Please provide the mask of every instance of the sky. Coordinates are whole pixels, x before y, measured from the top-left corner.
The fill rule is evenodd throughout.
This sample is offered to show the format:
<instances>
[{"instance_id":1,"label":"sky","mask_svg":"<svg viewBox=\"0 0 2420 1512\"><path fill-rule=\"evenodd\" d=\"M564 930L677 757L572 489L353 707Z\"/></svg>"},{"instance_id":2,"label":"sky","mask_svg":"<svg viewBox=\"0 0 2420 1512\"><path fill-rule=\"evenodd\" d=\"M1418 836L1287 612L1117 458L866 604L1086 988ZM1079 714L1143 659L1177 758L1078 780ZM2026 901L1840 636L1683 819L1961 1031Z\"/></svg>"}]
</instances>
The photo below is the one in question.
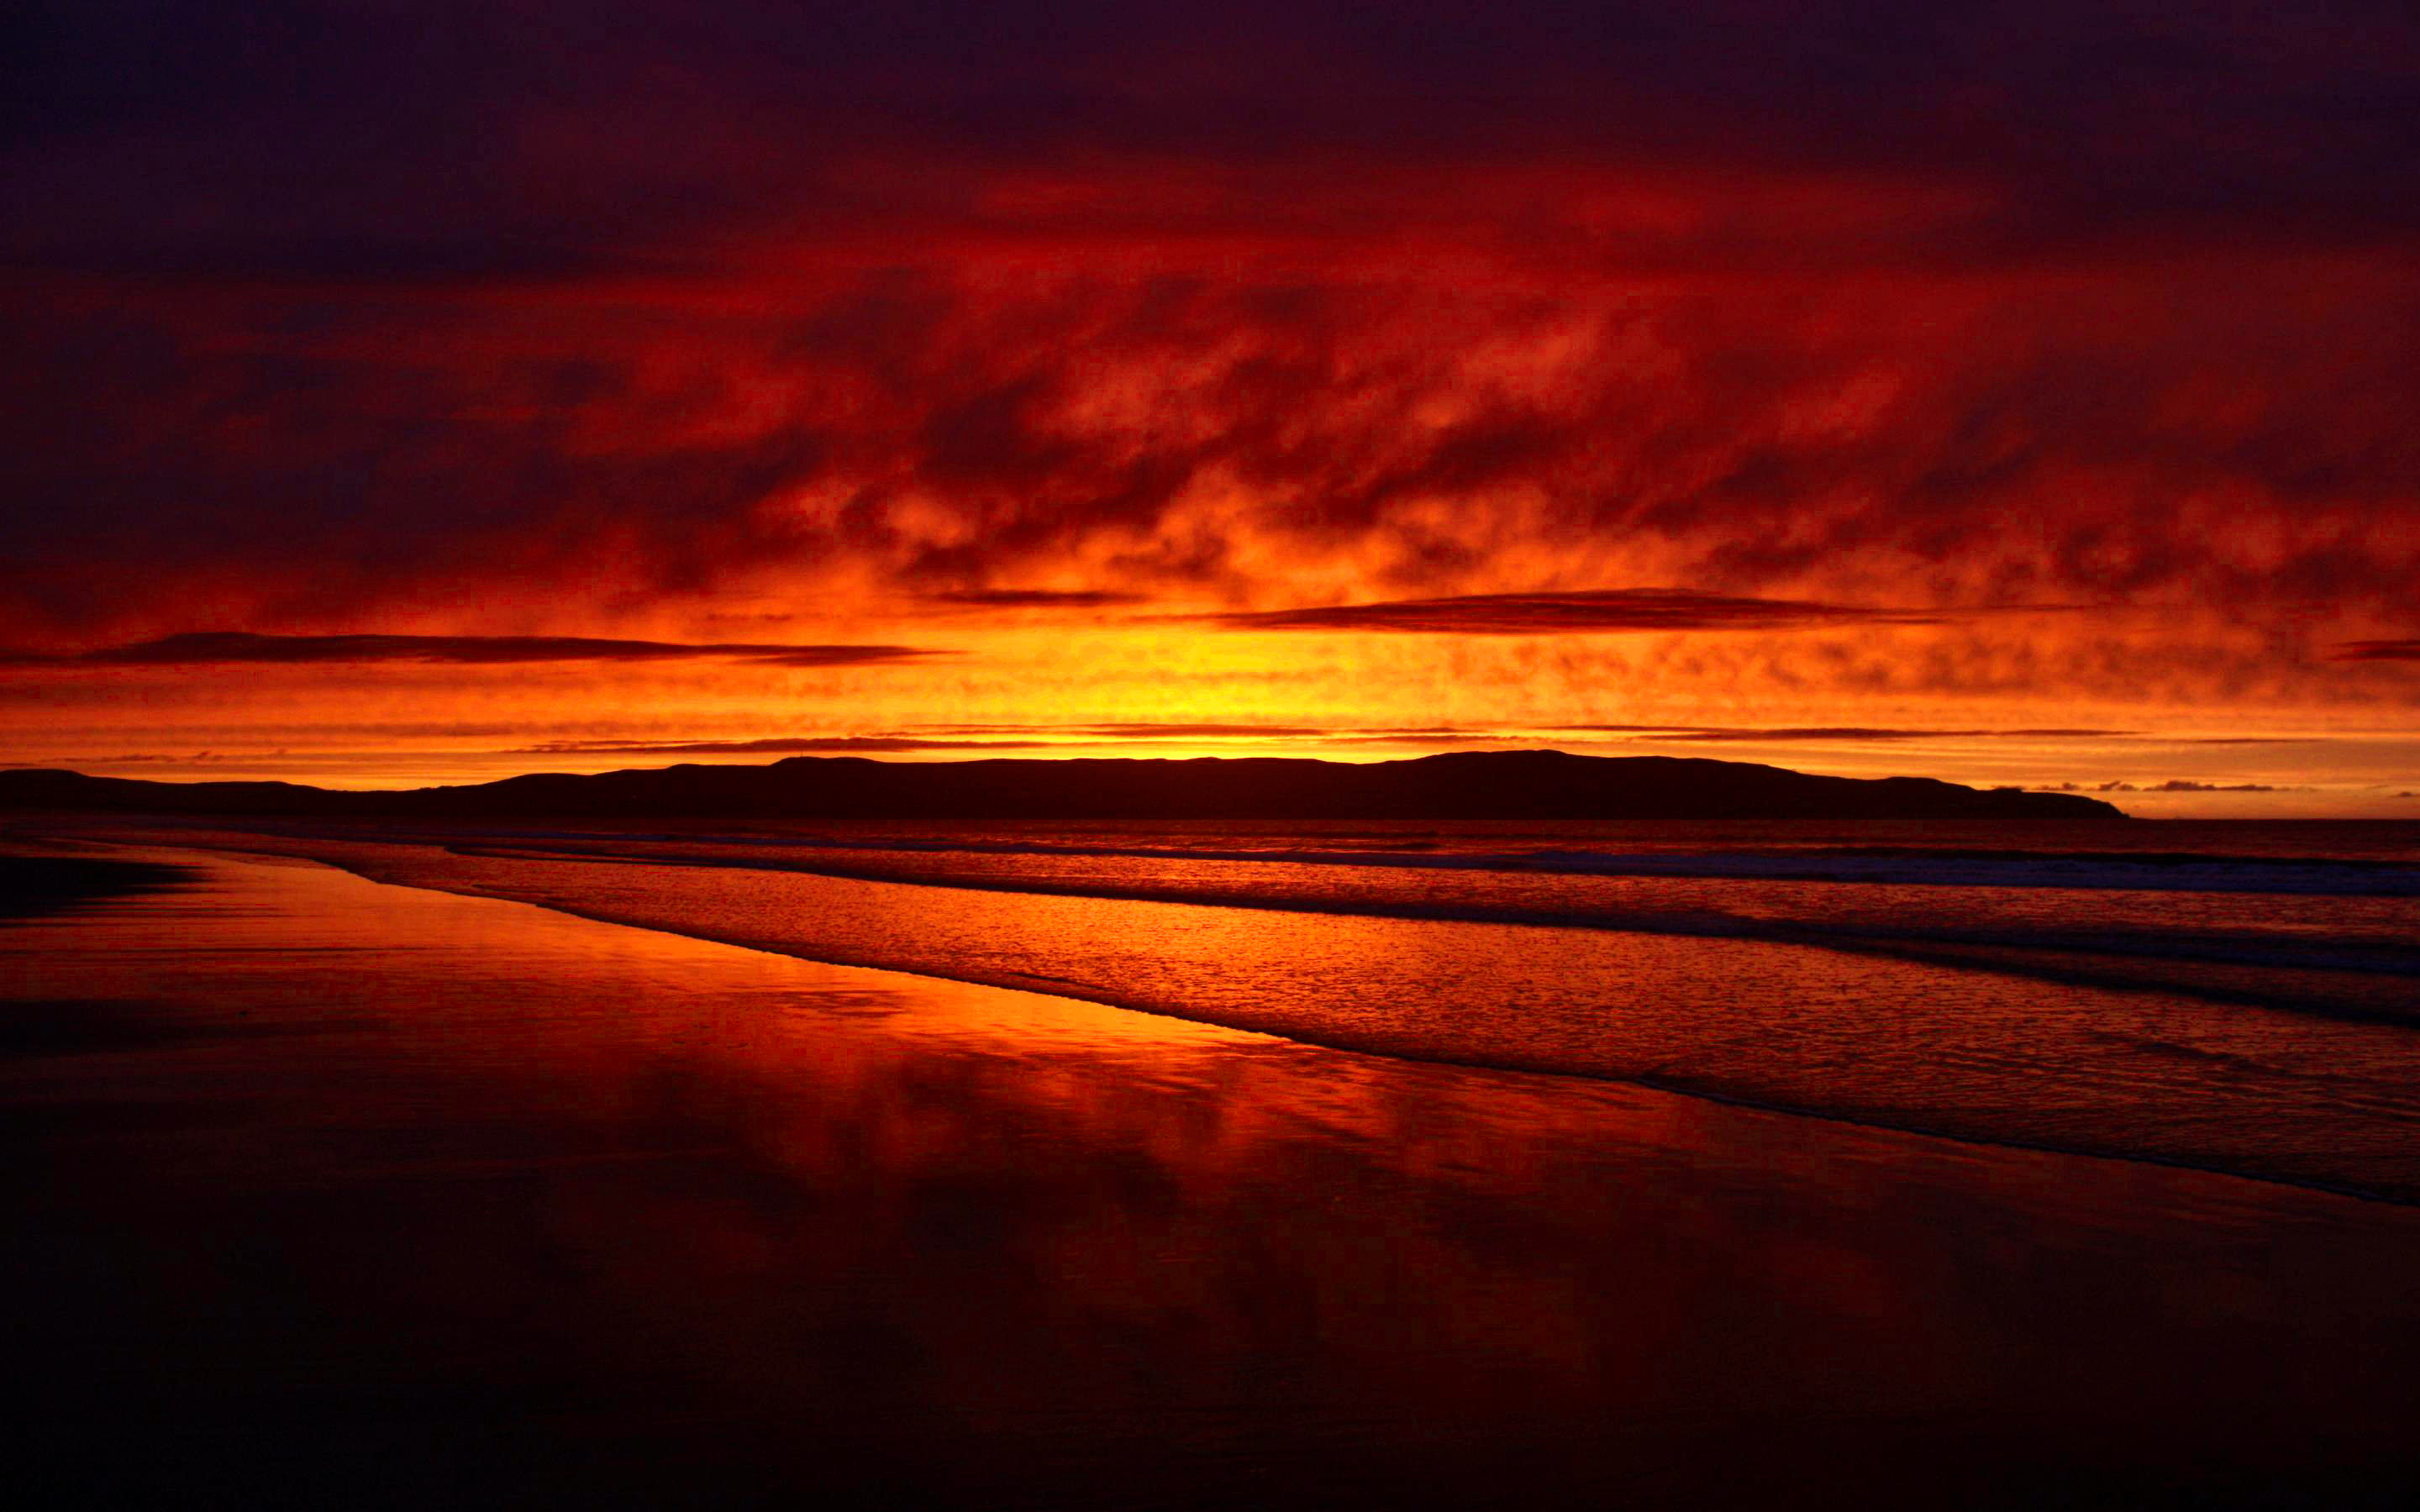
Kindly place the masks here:
<instances>
[{"instance_id":1,"label":"sky","mask_svg":"<svg viewBox=\"0 0 2420 1512\"><path fill-rule=\"evenodd\" d=\"M2420 14L2405 4L1944 4L808 6L690 0L196 5L32 0L0 22L0 762L171 779L270 777L360 787L852 750L898 760L1048 754L1402 756L1497 745L1698 756L2098 793L2147 815L2420 815Z\"/></svg>"}]
</instances>

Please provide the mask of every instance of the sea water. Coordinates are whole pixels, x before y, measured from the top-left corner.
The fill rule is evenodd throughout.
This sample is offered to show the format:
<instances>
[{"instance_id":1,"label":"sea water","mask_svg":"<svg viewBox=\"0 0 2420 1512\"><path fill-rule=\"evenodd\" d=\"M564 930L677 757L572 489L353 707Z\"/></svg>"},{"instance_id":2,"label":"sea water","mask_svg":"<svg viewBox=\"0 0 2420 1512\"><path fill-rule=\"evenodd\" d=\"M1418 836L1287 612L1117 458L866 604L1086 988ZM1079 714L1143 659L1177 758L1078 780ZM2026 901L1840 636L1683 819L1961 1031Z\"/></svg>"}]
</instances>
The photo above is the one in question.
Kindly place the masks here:
<instances>
[{"instance_id":1,"label":"sea water","mask_svg":"<svg viewBox=\"0 0 2420 1512\"><path fill-rule=\"evenodd\" d=\"M2086 823L2047 824L1472 824L665 826L609 830L320 831L239 842L300 849L390 880L535 902L572 912L832 961L1054 993L1389 1057L1636 1082L1845 1120L2012 1145L2168 1163L2397 1198L2420 1199L2420 824Z\"/></svg>"}]
</instances>

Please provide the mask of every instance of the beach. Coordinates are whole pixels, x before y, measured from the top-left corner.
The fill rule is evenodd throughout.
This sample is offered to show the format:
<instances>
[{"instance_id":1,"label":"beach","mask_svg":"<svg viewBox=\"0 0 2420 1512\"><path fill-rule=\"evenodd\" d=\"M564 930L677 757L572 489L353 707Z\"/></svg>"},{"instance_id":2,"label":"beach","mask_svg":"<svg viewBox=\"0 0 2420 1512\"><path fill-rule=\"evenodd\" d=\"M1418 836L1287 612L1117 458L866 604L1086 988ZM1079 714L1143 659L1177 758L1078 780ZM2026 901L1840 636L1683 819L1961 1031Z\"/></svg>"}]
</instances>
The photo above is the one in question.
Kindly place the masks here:
<instances>
[{"instance_id":1,"label":"beach","mask_svg":"<svg viewBox=\"0 0 2420 1512\"><path fill-rule=\"evenodd\" d=\"M1054 995L798 959L509 902L390 886L299 859L23 841L17 868L81 867L86 879L0 929L0 1108L8 1132L14 1358L40 1389L10 1427L37 1501L239 1505L748 1504L845 1497L1013 1505L1410 1504L2398 1504L2420 1482L2413 1420L2420 1211L2203 1170L1930 1138L1576 1077L1418 1062Z\"/></svg>"}]
</instances>

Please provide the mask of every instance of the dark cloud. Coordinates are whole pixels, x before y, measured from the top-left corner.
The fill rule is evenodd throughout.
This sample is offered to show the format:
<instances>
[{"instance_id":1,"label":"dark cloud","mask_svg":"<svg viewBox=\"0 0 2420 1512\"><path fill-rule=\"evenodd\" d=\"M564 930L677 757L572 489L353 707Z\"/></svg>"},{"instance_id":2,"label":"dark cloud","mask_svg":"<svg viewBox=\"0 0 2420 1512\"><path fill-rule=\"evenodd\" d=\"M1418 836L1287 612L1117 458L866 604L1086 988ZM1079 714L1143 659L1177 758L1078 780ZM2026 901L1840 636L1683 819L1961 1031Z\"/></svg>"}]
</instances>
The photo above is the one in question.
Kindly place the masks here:
<instances>
[{"instance_id":1,"label":"dark cloud","mask_svg":"<svg viewBox=\"0 0 2420 1512\"><path fill-rule=\"evenodd\" d=\"M2112 736L2123 732L2088 729L1989 730L1934 730L1840 727L1783 727L1768 729L1710 729L1683 732L1668 737L1677 740L1712 742L1840 740L1862 742L1890 742L1954 738L2081 738Z\"/></svg>"},{"instance_id":2,"label":"dark cloud","mask_svg":"<svg viewBox=\"0 0 2420 1512\"><path fill-rule=\"evenodd\" d=\"M1327 733L1320 728L1249 722L1160 722L1147 721L1063 727L1066 733L1114 738L1176 738L1216 736L1248 736L1275 737L1316 735Z\"/></svg>"},{"instance_id":3,"label":"dark cloud","mask_svg":"<svg viewBox=\"0 0 2420 1512\"><path fill-rule=\"evenodd\" d=\"M2420 640L2381 640L2341 642L2334 648L2332 659L2346 661L2420 661Z\"/></svg>"},{"instance_id":4,"label":"dark cloud","mask_svg":"<svg viewBox=\"0 0 2420 1512\"><path fill-rule=\"evenodd\" d=\"M2296 621L2313 604L2348 616L2341 635L2412 634L2420 555L2419 14L2405 5L1985 4L1425 5L1077 5L1038 26L1013 8L611 0L578 8L97 3L33 6L0 51L0 258L11 361L0 368L0 636L52 644L131 638L163 594L232 608L214 623L300 627L380 621L354 607L536 601L595 609L547 622L610 629L633 608L740 593L806 606L835 582L887 603L939 583L1107 581L1191 607L1382 601L1234 618L1244 627L1494 634L1910 623L1938 605L2086 597ZM2225 653L2141 631L2081 645L1788 671L1809 686L2143 689L2146 667L2234 699L2288 698L2307 644ZM940 598L968 609L1112 608L1122 597L971 588ZM1688 582L1664 604L1494 591L1549 582ZM2407 662L2417 641L2351 641L2344 661Z\"/></svg>"},{"instance_id":5,"label":"dark cloud","mask_svg":"<svg viewBox=\"0 0 2420 1512\"><path fill-rule=\"evenodd\" d=\"M898 753L939 750L1029 749L1043 747L1047 742L1017 740L948 740L883 735L783 737L736 741L576 741L553 742L501 752L509 755L582 755L604 754L686 755L758 755Z\"/></svg>"},{"instance_id":6,"label":"dark cloud","mask_svg":"<svg viewBox=\"0 0 2420 1512\"><path fill-rule=\"evenodd\" d=\"M1398 732L1338 733L1326 736L1323 743L1333 745L1417 745L1459 746L1499 744L1522 740L1527 737L1517 734L1477 732L1463 733L1402 731Z\"/></svg>"},{"instance_id":7,"label":"dark cloud","mask_svg":"<svg viewBox=\"0 0 2420 1512\"><path fill-rule=\"evenodd\" d=\"M392 301L370 293L29 301L24 361L0 378L0 482L18 507L0 517L0 634L81 641L124 633L129 608L202 587L256 625L344 624L359 607L459 597L463 584L623 604L773 588L803 605L832 580L913 594L921 583L1105 578L1156 597L1266 605L1354 592L1382 602L1274 615L1263 627L1306 626L1402 606L1428 630L1775 626L1927 616L1934 604L2136 598L2245 611L2318 602L2396 627L2420 560L2420 444L2401 417L2420 406L2420 283L2391 264L2226 295L2253 274L2189 267L1953 289L1792 284L1642 297L1576 277L1540 294L1516 245L1505 286L1403 287L1384 263L1256 275L1179 270L989 291L946 239L919 247L932 266L849 278L726 318L711 298L629 309L597 294L566 323L537 296ZM1570 580L1687 582L1665 606L1540 594L1435 609L1468 590ZM2198 517L2220 496L2242 537Z\"/></svg>"},{"instance_id":8,"label":"dark cloud","mask_svg":"<svg viewBox=\"0 0 2420 1512\"><path fill-rule=\"evenodd\" d=\"M2087 785L2063 783L2049 791L2104 793L2214 794L2303 792L2308 789L2249 782L2234 784L2207 783L2191 779L2172 779L2159 783L2143 785L2114 779Z\"/></svg>"},{"instance_id":9,"label":"dark cloud","mask_svg":"<svg viewBox=\"0 0 2420 1512\"><path fill-rule=\"evenodd\" d=\"M1336 727L1321 727L1254 721L1130 721L1099 723L1007 723L922 725L909 727L918 733L954 735L1028 734L1046 735L1063 739L1094 737L1127 739L1180 739L1201 737L1295 737L1319 736L1341 733Z\"/></svg>"},{"instance_id":10,"label":"dark cloud","mask_svg":"<svg viewBox=\"0 0 2420 1512\"><path fill-rule=\"evenodd\" d=\"M845 224L865 216L871 174L846 172L850 157L1040 159L1108 149L1249 163L1278 159L1619 158L1689 165L1976 177L2004 188L1959 236L1979 247L2172 226L2411 227L2420 200L2420 27L2407 7L2359 0L2273 6L1896 1L1575 6L1444 0L1413 10L1249 0L1218 10L1164 3L1054 6L1049 23L966 0L875 8L753 0L603 0L570 13L521 6L371 7L324 0L236 9L135 0L35 6L11 29L0 85L18 203L48 205L0 242L12 255L123 267L274 269L287 276L556 276L603 261L635 262L671 228L800 209ZM955 185L893 171L887 193L948 202Z\"/></svg>"},{"instance_id":11,"label":"dark cloud","mask_svg":"<svg viewBox=\"0 0 2420 1512\"><path fill-rule=\"evenodd\" d=\"M1125 606L1147 602L1147 595L1109 591L1068 591L1001 589L945 592L923 595L929 602L989 609L1052 608L1084 609Z\"/></svg>"},{"instance_id":12,"label":"dark cloud","mask_svg":"<svg viewBox=\"0 0 2420 1512\"><path fill-rule=\"evenodd\" d=\"M1270 630L1345 630L1478 635L1525 635L1584 632L1795 628L1861 623L1937 624L1939 616L1842 605L1728 596L1673 589L1631 589L1535 594L1492 594L1209 616L1210 622L1233 628Z\"/></svg>"},{"instance_id":13,"label":"dark cloud","mask_svg":"<svg viewBox=\"0 0 2420 1512\"><path fill-rule=\"evenodd\" d=\"M282 636L241 632L195 632L69 655L19 654L0 659L0 665L104 665L175 666L246 663L292 664L413 662L478 665L605 661L636 662L708 658L739 660L764 665L808 668L880 664L944 654L930 649L893 645L795 645L731 642L693 643L586 638L388 635Z\"/></svg>"},{"instance_id":14,"label":"dark cloud","mask_svg":"<svg viewBox=\"0 0 2420 1512\"><path fill-rule=\"evenodd\" d=\"M1865 742L1885 742L1967 738L2102 738L2126 736L2130 732L2086 728L1988 729L1914 729L1877 727L1690 727L1623 725L1563 725L1551 728L1575 732L1590 731L1652 733L1653 739L1696 742L1738 742L1833 740Z\"/></svg>"},{"instance_id":15,"label":"dark cloud","mask_svg":"<svg viewBox=\"0 0 2420 1512\"><path fill-rule=\"evenodd\" d=\"M509 754L627 753L650 752L737 754L1008 748L1044 748L1092 740L1151 742L1229 736L1276 738L1319 736L1328 733L1319 728L1251 723L1141 722L1091 725L979 725L927 727L916 733L767 738L732 741L556 741L517 750Z\"/></svg>"},{"instance_id":16,"label":"dark cloud","mask_svg":"<svg viewBox=\"0 0 2420 1512\"><path fill-rule=\"evenodd\" d=\"M1089 736L1129 738L1182 738L1201 736L1290 736L1315 735L1329 733L1326 728L1249 721L1210 722L1174 721L1134 721L1107 723L1001 723L914 725L908 728L919 734L965 735L1030 734L1064 738Z\"/></svg>"}]
</instances>

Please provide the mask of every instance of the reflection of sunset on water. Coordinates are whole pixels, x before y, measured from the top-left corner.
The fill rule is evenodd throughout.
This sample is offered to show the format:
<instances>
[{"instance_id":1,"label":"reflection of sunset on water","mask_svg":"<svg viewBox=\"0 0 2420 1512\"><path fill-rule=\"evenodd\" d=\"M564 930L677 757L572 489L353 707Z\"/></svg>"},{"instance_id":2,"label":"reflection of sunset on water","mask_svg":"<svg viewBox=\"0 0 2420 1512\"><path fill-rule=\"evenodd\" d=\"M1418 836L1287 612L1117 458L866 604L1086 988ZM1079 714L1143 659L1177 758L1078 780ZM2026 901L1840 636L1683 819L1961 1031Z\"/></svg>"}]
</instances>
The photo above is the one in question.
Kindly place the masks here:
<instances>
[{"instance_id":1,"label":"reflection of sunset on water","mask_svg":"<svg viewBox=\"0 0 2420 1512\"><path fill-rule=\"evenodd\" d=\"M1512 1441L1579 1482L1661 1473L1745 1426L1822 1398L1823 1423L1777 1429L1792 1477L1876 1473L1870 1455L1890 1444L1890 1485L1938 1485L2009 1453L2054 1483L2115 1430L2252 1470L2283 1452L2256 1396L2217 1385L2241 1368L2286 1376L2349 1329L2413 1328L2397 1282L2412 1227L2398 1211L2188 1172L1951 1145L1577 1081L1390 1061L1080 1002L800 962L489 901L396 890L315 868L205 861L200 887L3 935L9 995L112 1002L124 1041L101 1083L67 1061L16 1063L9 1096L83 1099L97 1133L61 1156L103 1207L46 1222L145 1225L155 1187L185 1189L180 1225L240 1224L309 1261L333 1321L228 1341L242 1360L351 1375L443 1367L485 1381L508 1437L572 1392L611 1425L674 1381L689 1402L667 1443L760 1462L773 1427L879 1460L945 1421L957 1460L909 1473L941 1482L1077 1443L1109 1485L1171 1454L1210 1481L1316 1445L1309 1486L1461 1475ZM155 1288L240 1306L254 1280L205 1247L121 1282L138 1312ZM2297 1388L2348 1435L2380 1431L2393 1394L2331 1365ZM1781 1463L1718 1465L1712 1484L1758 1488ZM2190 1334L2169 1324L2158 1298L2198 1296ZM116 1105L147 1109L141 1133L109 1133Z\"/></svg>"},{"instance_id":2,"label":"reflection of sunset on water","mask_svg":"<svg viewBox=\"0 0 2420 1512\"><path fill-rule=\"evenodd\" d=\"M1583 918L1595 879L1140 859L1131 875L1175 898L1206 872L1208 897L1245 895L1224 873L1257 870L1260 907L885 883L751 868L749 857L667 842L568 840L568 850L686 856L683 866L557 858L534 839L519 851L231 835L237 848L322 856L380 878L552 904L584 916L841 962L1068 995L1413 1059L1622 1078L1901 1128L2095 1153L2141 1155L2366 1192L2420 1193L2420 1042L2414 1042L2411 899L2226 897L1608 878L1601 889L1653 911L1603 929L1549 927L1367 915L1385 899L1356 877L1404 878L1417 908L1462 895L1520 904L1545 893ZM2221 959L2148 959L2109 929L2132 909L2148 933L2266 920L2284 941L2309 939L2309 965L2248 967ZM1987 924L2056 934L2083 919L2118 940L2101 950L1989 944ZM1717 904L1748 916L1763 901L1768 937L1723 935ZM1866 931L1817 936L1805 926L1863 911ZM862 865L861 855L774 849L783 856Z\"/></svg>"}]
</instances>

